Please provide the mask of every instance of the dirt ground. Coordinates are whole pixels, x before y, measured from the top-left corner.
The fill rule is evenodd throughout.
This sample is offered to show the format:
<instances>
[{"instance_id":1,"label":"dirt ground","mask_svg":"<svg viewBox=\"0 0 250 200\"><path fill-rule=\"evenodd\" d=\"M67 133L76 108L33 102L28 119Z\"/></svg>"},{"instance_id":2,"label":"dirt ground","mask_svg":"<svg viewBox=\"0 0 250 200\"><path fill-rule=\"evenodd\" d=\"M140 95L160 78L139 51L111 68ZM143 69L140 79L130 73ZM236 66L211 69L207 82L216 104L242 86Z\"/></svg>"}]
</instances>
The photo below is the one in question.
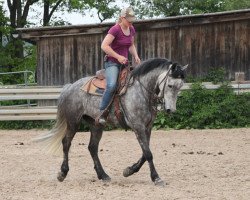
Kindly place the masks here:
<instances>
[{"instance_id":1,"label":"dirt ground","mask_svg":"<svg viewBox=\"0 0 250 200\"><path fill-rule=\"evenodd\" d=\"M46 130L12 131L0 130L0 199L33 200L47 199L78 200L87 200L92 199L99 200L110 199L115 200L120 199L166 200L211 199L222 200L226 199L235 200L250 200L250 129L244 128L240 129L200 130L182 130L156 131L152 132L151 147L154 157L154 162L159 175L166 183L165 187L156 187L151 181L147 162L138 173L127 178L122 176L123 169L137 161L141 155L141 150L133 132L117 131L105 132L100 144L99 155L105 170L112 178L111 182L105 183L98 180L93 167L93 163L87 148L90 133L79 132L74 139L70 153L70 171L64 182L58 182L56 177L62 161L62 157L49 154L41 150L41 145L32 142L33 138L48 131Z\"/></svg>"}]
</instances>

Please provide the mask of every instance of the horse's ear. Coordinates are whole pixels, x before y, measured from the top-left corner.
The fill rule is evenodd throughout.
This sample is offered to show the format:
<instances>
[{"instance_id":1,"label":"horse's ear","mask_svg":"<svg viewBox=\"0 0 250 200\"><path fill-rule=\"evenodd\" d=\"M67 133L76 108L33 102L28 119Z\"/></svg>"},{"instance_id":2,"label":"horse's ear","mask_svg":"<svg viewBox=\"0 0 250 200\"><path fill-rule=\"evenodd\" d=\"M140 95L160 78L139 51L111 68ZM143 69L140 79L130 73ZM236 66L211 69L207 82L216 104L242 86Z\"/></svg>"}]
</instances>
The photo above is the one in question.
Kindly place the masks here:
<instances>
[{"instance_id":1,"label":"horse's ear","mask_svg":"<svg viewBox=\"0 0 250 200\"><path fill-rule=\"evenodd\" d=\"M176 70L178 63L173 63L171 66L172 73L173 72Z\"/></svg>"},{"instance_id":2,"label":"horse's ear","mask_svg":"<svg viewBox=\"0 0 250 200\"><path fill-rule=\"evenodd\" d=\"M184 71L188 68L188 64L184 66L183 65L181 69Z\"/></svg>"}]
</instances>

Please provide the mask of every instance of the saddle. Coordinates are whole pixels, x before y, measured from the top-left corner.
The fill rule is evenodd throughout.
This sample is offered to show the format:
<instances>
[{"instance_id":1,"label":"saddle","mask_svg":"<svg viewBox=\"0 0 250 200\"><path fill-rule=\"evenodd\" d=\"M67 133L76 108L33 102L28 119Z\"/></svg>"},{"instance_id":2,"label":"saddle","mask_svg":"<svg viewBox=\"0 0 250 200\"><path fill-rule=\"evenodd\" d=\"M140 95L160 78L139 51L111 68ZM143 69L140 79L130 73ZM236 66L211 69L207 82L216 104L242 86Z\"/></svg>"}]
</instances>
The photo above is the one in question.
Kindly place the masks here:
<instances>
[{"instance_id":1,"label":"saddle","mask_svg":"<svg viewBox=\"0 0 250 200\"><path fill-rule=\"evenodd\" d=\"M108 117L109 111L110 113L110 108L113 102L114 102L114 113L120 125L126 130L129 128L126 123L123 111L121 108L120 103L120 96L121 96L126 93L129 84L130 76L132 69L133 68L126 67L120 72L119 76L117 88L116 92L113 97L108 107L105 112ZM92 95L97 95L102 96L105 90L106 86L105 70L104 69L96 72L96 75L92 78L84 85L82 86L81 90L82 90Z\"/></svg>"},{"instance_id":2,"label":"saddle","mask_svg":"<svg viewBox=\"0 0 250 200\"><path fill-rule=\"evenodd\" d=\"M98 71L97 71L95 76L89 80L86 84L82 86L81 90L93 95L97 95L102 96L104 91L106 88L106 83L105 70L103 69ZM117 89L117 94L122 95L126 92L127 87L126 86L127 80L129 80L129 76L131 72L131 69L127 67L126 67L120 72L119 77Z\"/></svg>"}]
</instances>

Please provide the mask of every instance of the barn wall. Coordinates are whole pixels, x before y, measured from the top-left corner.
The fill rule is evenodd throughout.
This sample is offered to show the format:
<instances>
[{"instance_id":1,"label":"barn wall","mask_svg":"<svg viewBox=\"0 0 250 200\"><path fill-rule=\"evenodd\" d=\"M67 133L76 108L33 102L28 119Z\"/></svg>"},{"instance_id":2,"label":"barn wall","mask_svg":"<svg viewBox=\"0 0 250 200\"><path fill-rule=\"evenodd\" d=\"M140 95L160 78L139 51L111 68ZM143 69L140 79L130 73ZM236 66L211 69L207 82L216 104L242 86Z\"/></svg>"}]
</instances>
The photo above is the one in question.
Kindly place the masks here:
<instances>
[{"instance_id":1,"label":"barn wall","mask_svg":"<svg viewBox=\"0 0 250 200\"><path fill-rule=\"evenodd\" d=\"M238 12L229 12L217 14L197 15L181 17L175 17L163 19L138 21L134 25L137 31L136 38L136 44L140 58L144 60L155 57L164 57L184 65L189 63L190 67L188 73L194 76L201 76L207 74L211 68L225 67L228 77L233 80L235 71L244 71L247 79L250 80L250 8L249 10ZM103 53L100 47L102 41L112 23L89 26L78 26L55 28L27 29L20 30L22 37L36 41L38 53L37 68L38 85L63 85L67 83L71 83L83 77L95 74L96 71L102 68L103 62Z\"/></svg>"},{"instance_id":2,"label":"barn wall","mask_svg":"<svg viewBox=\"0 0 250 200\"><path fill-rule=\"evenodd\" d=\"M63 85L67 83L71 83L81 78L89 75L93 75L96 71L102 67L103 58L102 57L102 53L100 47L102 38L102 35L90 35L70 37L56 37L48 38L38 41L37 45L38 51L38 69L37 67L38 81L39 85Z\"/></svg>"},{"instance_id":3,"label":"barn wall","mask_svg":"<svg viewBox=\"0 0 250 200\"><path fill-rule=\"evenodd\" d=\"M142 59L146 59L152 57L164 57L182 64L190 64L189 73L195 76L202 76L208 73L211 68L223 67L226 71L229 79L234 79L234 73L238 71L242 71L246 73L246 78L250 80L250 18L243 20L222 21L211 23L204 23L191 25L171 26L163 28L140 30L137 35L137 44L138 52Z\"/></svg>"}]
</instances>

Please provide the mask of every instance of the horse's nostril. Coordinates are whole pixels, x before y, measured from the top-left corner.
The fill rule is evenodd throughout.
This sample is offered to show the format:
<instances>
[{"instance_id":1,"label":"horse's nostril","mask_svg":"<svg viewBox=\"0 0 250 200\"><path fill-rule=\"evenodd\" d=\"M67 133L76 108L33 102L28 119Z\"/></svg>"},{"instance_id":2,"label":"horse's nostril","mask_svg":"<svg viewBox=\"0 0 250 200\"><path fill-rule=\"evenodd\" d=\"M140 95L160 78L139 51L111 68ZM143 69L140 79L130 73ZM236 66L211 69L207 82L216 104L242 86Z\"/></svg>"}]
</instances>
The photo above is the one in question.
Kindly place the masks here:
<instances>
[{"instance_id":1,"label":"horse's nostril","mask_svg":"<svg viewBox=\"0 0 250 200\"><path fill-rule=\"evenodd\" d=\"M170 111L172 110L168 109L166 111L168 114L172 112Z\"/></svg>"}]
</instances>

